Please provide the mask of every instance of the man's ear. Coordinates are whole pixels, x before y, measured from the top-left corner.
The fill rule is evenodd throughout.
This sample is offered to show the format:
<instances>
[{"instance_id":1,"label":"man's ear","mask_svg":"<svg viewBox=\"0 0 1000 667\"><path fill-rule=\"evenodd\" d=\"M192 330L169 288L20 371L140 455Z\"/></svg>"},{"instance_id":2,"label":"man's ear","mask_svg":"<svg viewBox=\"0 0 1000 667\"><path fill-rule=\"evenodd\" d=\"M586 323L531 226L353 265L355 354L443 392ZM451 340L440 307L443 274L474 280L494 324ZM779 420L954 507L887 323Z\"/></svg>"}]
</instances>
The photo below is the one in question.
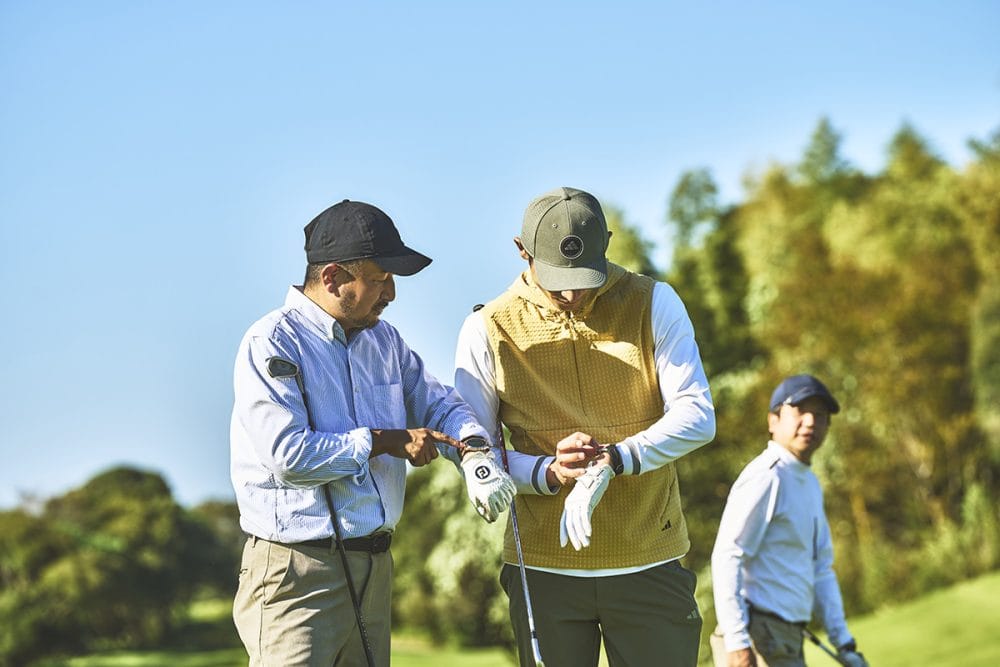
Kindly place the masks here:
<instances>
[{"instance_id":1,"label":"man's ear","mask_svg":"<svg viewBox=\"0 0 1000 667\"><path fill-rule=\"evenodd\" d=\"M516 236L513 238L514 244L515 244L522 259L529 261L531 258L527 251L526 251L520 238Z\"/></svg>"},{"instance_id":2,"label":"man's ear","mask_svg":"<svg viewBox=\"0 0 1000 667\"><path fill-rule=\"evenodd\" d=\"M769 412L767 417L768 427L768 432L773 435L780 420L780 415L773 412Z\"/></svg>"},{"instance_id":3,"label":"man's ear","mask_svg":"<svg viewBox=\"0 0 1000 667\"><path fill-rule=\"evenodd\" d=\"M328 263L322 269L320 275L321 281L325 291L336 294L338 294L341 286L354 280L354 276L345 269L342 265L335 263Z\"/></svg>"}]
</instances>

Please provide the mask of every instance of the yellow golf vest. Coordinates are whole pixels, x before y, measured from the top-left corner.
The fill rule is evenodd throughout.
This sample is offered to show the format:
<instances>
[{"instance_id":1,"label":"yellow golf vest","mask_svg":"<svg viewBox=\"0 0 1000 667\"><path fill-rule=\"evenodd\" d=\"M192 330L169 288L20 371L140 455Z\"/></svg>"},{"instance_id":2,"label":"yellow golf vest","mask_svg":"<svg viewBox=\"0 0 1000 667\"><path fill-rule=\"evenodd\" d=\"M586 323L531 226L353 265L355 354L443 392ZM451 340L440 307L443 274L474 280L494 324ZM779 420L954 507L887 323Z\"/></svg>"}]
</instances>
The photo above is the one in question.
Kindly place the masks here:
<instances>
[{"instance_id":1,"label":"yellow golf vest","mask_svg":"<svg viewBox=\"0 0 1000 667\"><path fill-rule=\"evenodd\" d=\"M495 364L496 387L500 403L500 419L510 430L510 445L517 451L537 455L554 455L556 442L577 430L592 435L602 444L615 444L647 427L661 417L664 409L656 374L650 310L654 280L609 264L608 280L586 310L573 314L556 311L526 270L507 291L481 309ZM569 485L553 496L520 495L515 499L525 564L533 566L572 569L622 568L643 565L684 555L690 546L681 506L677 476L673 463L637 476L623 475L614 478L592 516L593 533L590 546L580 551L559 545L559 523ZM511 563L517 558L509 519L505 537L504 559Z\"/></svg>"}]
</instances>

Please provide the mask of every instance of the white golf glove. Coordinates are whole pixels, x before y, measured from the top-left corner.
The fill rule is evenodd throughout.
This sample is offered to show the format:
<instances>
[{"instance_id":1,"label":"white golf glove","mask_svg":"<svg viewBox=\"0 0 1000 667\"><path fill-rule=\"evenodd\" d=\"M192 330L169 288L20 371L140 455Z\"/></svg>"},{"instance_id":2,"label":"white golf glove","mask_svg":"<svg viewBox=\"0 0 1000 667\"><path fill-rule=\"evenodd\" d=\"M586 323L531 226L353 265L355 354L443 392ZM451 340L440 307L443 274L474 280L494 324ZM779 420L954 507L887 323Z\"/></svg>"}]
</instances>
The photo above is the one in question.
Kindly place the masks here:
<instances>
[{"instance_id":1,"label":"white golf glove","mask_svg":"<svg viewBox=\"0 0 1000 667\"><path fill-rule=\"evenodd\" d=\"M847 667L869 667L869 664L862 654L856 651L848 650L843 650L838 652L837 657L840 662Z\"/></svg>"},{"instance_id":2,"label":"white golf glove","mask_svg":"<svg viewBox=\"0 0 1000 667\"><path fill-rule=\"evenodd\" d=\"M593 509L601 499L615 473L607 463L601 462L588 467L583 475L577 478L574 486L567 496L564 505L564 509L560 522L560 544L564 548L569 540L577 551L589 545L592 532L591 519Z\"/></svg>"},{"instance_id":3,"label":"white golf glove","mask_svg":"<svg viewBox=\"0 0 1000 667\"><path fill-rule=\"evenodd\" d=\"M470 451L462 457L461 466L467 487L468 496L479 514L488 522L493 523L502 512L506 510L516 493L514 482L507 473L500 469L495 460L491 451Z\"/></svg>"}]
</instances>

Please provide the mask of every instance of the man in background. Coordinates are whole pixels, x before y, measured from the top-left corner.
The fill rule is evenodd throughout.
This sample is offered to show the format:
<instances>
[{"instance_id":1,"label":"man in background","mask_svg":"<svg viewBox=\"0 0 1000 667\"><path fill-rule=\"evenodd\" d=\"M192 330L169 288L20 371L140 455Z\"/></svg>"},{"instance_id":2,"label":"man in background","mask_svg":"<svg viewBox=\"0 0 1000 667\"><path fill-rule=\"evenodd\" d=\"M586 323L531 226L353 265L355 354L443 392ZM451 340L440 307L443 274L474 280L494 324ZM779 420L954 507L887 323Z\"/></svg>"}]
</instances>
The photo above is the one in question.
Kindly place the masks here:
<instances>
[{"instance_id":1,"label":"man in background","mask_svg":"<svg viewBox=\"0 0 1000 667\"><path fill-rule=\"evenodd\" d=\"M842 664L852 667L867 666L847 628L839 585L833 569L833 549L820 485L810 466L814 454L824 442L833 414L839 412L839 405L825 385L812 375L796 375L783 380L772 393L767 421L771 439L764 451L746 466L729 492L712 557L712 574L719 629L710 637L716 667L804 667L803 638L806 624L815 616L824 626Z\"/></svg>"}]
</instances>

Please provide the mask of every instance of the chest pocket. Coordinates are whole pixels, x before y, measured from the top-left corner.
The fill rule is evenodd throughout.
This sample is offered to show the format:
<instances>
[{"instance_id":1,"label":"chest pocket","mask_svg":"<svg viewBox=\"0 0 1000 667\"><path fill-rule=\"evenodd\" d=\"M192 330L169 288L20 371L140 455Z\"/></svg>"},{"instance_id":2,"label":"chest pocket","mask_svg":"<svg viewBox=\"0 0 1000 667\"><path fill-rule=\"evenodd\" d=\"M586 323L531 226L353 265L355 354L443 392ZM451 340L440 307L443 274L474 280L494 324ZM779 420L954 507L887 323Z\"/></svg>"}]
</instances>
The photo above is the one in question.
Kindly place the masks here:
<instances>
[{"instance_id":1,"label":"chest pocket","mask_svg":"<svg viewBox=\"0 0 1000 667\"><path fill-rule=\"evenodd\" d=\"M384 428L399 429L406 428L407 420L406 409L403 397L402 385L398 383L392 384L380 384L372 385L370 389L371 393L366 405L367 417L366 422L374 428Z\"/></svg>"}]
</instances>

